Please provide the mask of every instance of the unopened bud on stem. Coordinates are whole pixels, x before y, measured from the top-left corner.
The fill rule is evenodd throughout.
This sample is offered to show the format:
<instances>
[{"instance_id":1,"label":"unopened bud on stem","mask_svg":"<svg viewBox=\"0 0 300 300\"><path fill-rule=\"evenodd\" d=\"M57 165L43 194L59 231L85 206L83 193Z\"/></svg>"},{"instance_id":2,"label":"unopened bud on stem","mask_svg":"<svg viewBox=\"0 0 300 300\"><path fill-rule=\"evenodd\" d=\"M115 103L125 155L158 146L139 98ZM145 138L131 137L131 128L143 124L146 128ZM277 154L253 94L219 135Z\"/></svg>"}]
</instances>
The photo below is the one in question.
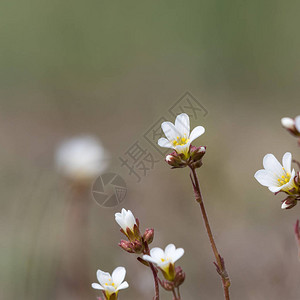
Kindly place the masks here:
<instances>
[{"instance_id":1,"label":"unopened bud on stem","mask_svg":"<svg viewBox=\"0 0 300 300\"><path fill-rule=\"evenodd\" d=\"M144 241L148 243L147 244L153 243L152 242L154 238L154 229L146 229L146 230L143 236Z\"/></svg>"}]
</instances>

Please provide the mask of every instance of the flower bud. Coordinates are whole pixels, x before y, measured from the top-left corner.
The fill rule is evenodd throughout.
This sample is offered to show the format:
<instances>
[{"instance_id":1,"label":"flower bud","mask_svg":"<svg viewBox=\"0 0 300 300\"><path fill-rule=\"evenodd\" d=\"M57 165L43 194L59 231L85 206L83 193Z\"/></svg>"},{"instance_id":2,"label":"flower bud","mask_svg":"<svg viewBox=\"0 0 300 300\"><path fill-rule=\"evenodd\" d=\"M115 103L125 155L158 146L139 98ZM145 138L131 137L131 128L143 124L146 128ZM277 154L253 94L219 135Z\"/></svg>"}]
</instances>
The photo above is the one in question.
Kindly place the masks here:
<instances>
[{"instance_id":1,"label":"flower bud","mask_svg":"<svg viewBox=\"0 0 300 300\"><path fill-rule=\"evenodd\" d=\"M204 155L206 152L206 146L197 147L193 146L191 146L190 149L190 154L189 165L193 167L194 168L198 168L202 166L202 159Z\"/></svg>"},{"instance_id":2,"label":"flower bud","mask_svg":"<svg viewBox=\"0 0 300 300\"><path fill-rule=\"evenodd\" d=\"M146 244L148 244L152 243L154 236L154 229L146 229L146 230L143 236L144 241L148 243Z\"/></svg>"},{"instance_id":3,"label":"flower bud","mask_svg":"<svg viewBox=\"0 0 300 300\"><path fill-rule=\"evenodd\" d=\"M120 247L124 250L129 253L134 253L134 251L132 247L131 242L123 240L121 240L119 244Z\"/></svg>"},{"instance_id":4,"label":"flower bud","mask_svg":"<svg viewBox=\"0 0 300 300\"><path fill-rule=\"evenodd\" d=\"M178 287L184 282L185 278L185 274L180 266L177 266L175 269L175 273L174 286L177 287Z\"/></svg>"},{"instance_id":5,"label":"flower bud","mask_svg":"<svg viewBox=\"0 0 300 300\"><path fill-rule=\"evenodd\" d=\"M281 121L282 126L287 130L293 135L296 136L300 136L299 128L298 127L296 123L296 120L299 116L295 119L294 119L287 117L282 118Z\"/></svg>"},{"instance_id":6,"label":"flower bud","mask_svg":"<svg viewBox=\"0 0 300 300\"><path fill-rule=\"evenodd\" d=\"M143 252L144 247L142 243L140 241L136 240L130 244L132 244L132 247L134 251L134 253L139 254Z\"/></svg>"},{"instance_id":7,"label":"flower bud","mask_svg":"<svg viewBox=\"0 0 300 300\"><path fill-rule=\"evenodd\" d=\"M180 153L178 153L175 151L170 154L166 156L166 161L171 167L172 165L172 169L175 168L182 168L187 166L187 163L185 159L184 154Z\"/></svg>"},{"instance_id":8,"label":"flower bud","mask_svg":"<svg viewBox=\"0 0 300 300\"><path fill-rule=\"evenodd\" d=\"M127 212L127 210L123 208L121 212L122 213L116 213L115 215L115 219L121 228L120 230L123 234L127 236L130 241L133 241L137 239L139 240L141 239L141 235L139 229L139 225L138 218L137 220L129 209Z\"/></svg>"},{"instance_id":9,"label":"flower bud","mask_svg":"<svg viewBox=\"0 0 300 300\"><path fill-rule=\"evenodd\" d=\"M174 288L174 283L169 281L163 280L161 283L162 287L167 291L172 291Z\"/></svg>"},{"instance_id":10,"label":"flower bud","mask_svg":"<svg viewBox=\"0 0 300 300\"><path fill-rule=\"evenodd\" d=\"M297 199L293 197L290 196L288 197L284 200L282 202L281 208L284 209L290 209L296 205L297 203Z\"/></svg>"}]
</instances>

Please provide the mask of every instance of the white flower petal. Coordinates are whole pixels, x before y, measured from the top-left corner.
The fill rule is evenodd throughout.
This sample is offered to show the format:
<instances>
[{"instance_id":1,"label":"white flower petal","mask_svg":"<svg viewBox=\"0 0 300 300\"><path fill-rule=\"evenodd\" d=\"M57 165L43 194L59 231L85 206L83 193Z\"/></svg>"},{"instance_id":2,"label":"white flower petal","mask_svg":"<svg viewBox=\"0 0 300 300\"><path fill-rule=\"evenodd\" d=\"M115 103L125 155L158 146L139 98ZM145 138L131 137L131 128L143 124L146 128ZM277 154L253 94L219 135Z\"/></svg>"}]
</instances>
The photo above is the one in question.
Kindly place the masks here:
<instances>
[{"instance_id":1,"label":"white flower petal","mask_svg":"<svg viewBox=\"0 0 300 300\"><path fill-rule=\"evenodd\" d=\"M291 173L291 168L292 158L292 154L290 152L286 152L284 155L282 160L283 166L284 167L286 172Z\"/></svg>"},{"instance_id":2,"label":"white flower petal","mask_svg":"<svg viewBox=\"0 0 300 300\"><path fill-rule=\"evenodd\" d=\"M164 138L160 138L158 141L158 145L161 147L168 148L174 148L170 141L168 139Z\"/></svg>"},{"instance_id":3,"label":"white flower petal","mask_svg":"<svg viewBox=\"0 0 300 300\"><path fill-rule=\"evenodd\" d=\"M184 250L183 248L180 248L176 249L176 250L172 258L173 262L174 263L184 255Z\"/></svg>"},{"instance_id":4,"label":"white flower petal","mask_svg":"<svg viewBox=\"0 0 300 300\"><path fill-rule=\"evenodd\" d=\"M263 165L265 169L274 173L278 176L281 177L283 174L284 176L284 170L283 172L282 166L273 154L267 154L263 159Z\"/></svg>"},{"instance_id":5,"label":"white flower petal","mask_svg":"<svg viewBox=\"0 0 300 300\"><path fill-rule=\"evenodd\" d=\"M112 294L116 292L116 288L110 285L106 285L108 286L105 286L105 290L109 292L109 294Z\"/></svg>"},{"instance_id":6,"label":"white flower petal","mask_svg":"<svg viewBox=\"0 0 300 300\"><path fill-rule=\"evenodd\" d=\"M101 271L102 270L98 270L97 273L97 278L100 284L103 286L105 285L105 282L106 284L108 280L112 278L111 277L109 273Z\"/></svg>"},{"instance_id":7,"label":"white flower petal","mask_svg":"<svg viewBox=\"0 0 300 300\"><path fill-rule=\"evenodd\" d=\"M100 284L96 283L92 283L91 287L92 285L92 288L100 290L104 290L104 289Z\"/></svg>"},{"instance_id":8,"label":"white flower petal","mask_svg":"<svg viewBox=\"0 0 300 300\"><path fill-rule=\"evenodd\" d=\"M175 123L175 126L177 130L180 134L180 135L182 138L185 134L187 138L188 137L190 133L190 123L189 116L185 113L183 113L179 115L176 117Z\"/></svg>"},{"instance_id":9,"label":"white flower petal","mask_svg":"<svg viewBox=\"0 0 300 300\"><path fill-rule=\"evenodd\" d=\"M161 125L161 127L165 135L169 141L172 141L177 139L177 136L180 136L180 134L177 130L175 126L170 122L163 122Z\"/></svg>"},{"instance_id":10,"label":"white flower petal","mask_svg":"<svg viewBox=\"0 0 300 300\"><path fill-rule=\"evenodd\" d=\"M157 262L157 266L161 267L160 268L165 270L168 269L171 262L171 260L163 260L165 261L161 261Z\"/></svg>"},{"instance_id":11,"label":"white flower petal","mask_svg":"<svg viewBox=\"0 0 300 300\"><path fill-rule=\"evenodd\" d=\"M300 133L300 116L297 116L295 119L295 126L298 132Z\"/></svg>"},{"instance_id":12,"label":"white flower petal","mask_svg":"<svg viewBox=\"0 0 300 300\"><path fill-rule=\"evenodd\" d=\"M161 248L155 247L156 248L152 248L150 251L150 254L152 258L159 260L162 258L164 258L165 254L163 250Z\"/></svg>"},{"instance_id":13,"label":"white flower petal","mask_svg":"<svg viewBox=\"0 0 300 300\"><path fill-rule=\"evenodd\" d=\"M126 269L123 267L117 267L112 273L112 281L114 282L116 287L118 287L123 281L125 277L126 273Z\"/></svg>"},{"instance_id":14,"label":"white flower petal","mask_svg":"<svg viewBox=\"0 0 300 300\"><path fill-rule=\"evenodd\" d=\"M165 255L168 257L172 257L173 255L174 254L175 254L176 249L174 244L170 244L166 246L165 251Z\"/></svg>"},{"instance_id":15,"label":"white flower petal","mask_svg":"<svg viewBox=\"0 0 300 300\"><path fill-rule=\"evenodd\" d=\"M128 210L126 215L125 218L126 227L129 227L130 229L134 229L133 228L136 223L135 217L134 216L130 210Z\"/></svg>"},{"instance_id":16,"label":"white flower petal","mask_svg":"<svg viewBox=\"0 0 300 300\"><path fill-rule=\"evenodd\" d=\"M255 178L261 185L266 186L271 186L278 185L278 181L277 183L276 178L270 171L264 170L258 170L255 174L254 176Z\"/></svg>"},{"instance_id":17,"label":"white flower petal","mask_svg":"<svg viewBox=\"0 0 300 300\"><path fill-rule=\"evenodd\" d=\"M294 179L295 175L295 170L293 169L291 173L291 177L289 181L290 182L288 182L285 184L281 186L281 188L283 191L287 191L293 188L295 185Z\"/></svg>"},{"instance_id":18,"label":"white flower petal","mask_svg":"<svg viewBox=\"0 0 300 300\"><path fill-rule=\"evenodd\" d=\"M118 216L115 215L115 219L118 225L125 231L126 231L126 226L123 216L119 216L122 214L118 214L120 215Z\"/></svg>"},{"instance_id":19,"label":"white flower petal","mask_svg":"<svg viewBox=\"0 0 300 300\"><path fill-rule=\"evenodd\" d=\"M191 143L193 141L200 136L205 132L205 128L202 126L198 126L194 128L191 133L189 139Z\"/></svg>"},{"instance_id":20,"label":"white flower petal","mask_svg":"<svg viewBox=\"0 0 300 300\"><path fill-rule=\"evenodd\" d=\"M275 193L279 192L282 188L282 186L277 187L279 186L269 186L268 188L271 192Z\"/></svg>"},{"instance_id":21,"label":"white flower petal","mask_svg":"<svg viewBox=\"0 0 300 300\"><path fill-rule=\"evenodd\" d=\"M127 211L127 210L123 208L121 212L122 213L116 213L115 215L115 219L116 221L122 229L126 232L126 228L129 227L130 229L134 229L133 228L136 223L134 216L130 210Z\"/></svg>"},{"instance_id":22,"label":"white flower petal","mask_svg":"<svg viewBox=\"0 0 300 300\"><path fill-rule=\"evenodd\" d=\"M154 258L148 255L143 255L143 259L146 261L153 263L157 263L158 261L158 259L154 259Z\"/></svg>"},{"instance_id":23,"label":"white flower petal","mask_svg":"<svg viewBox=\"0 0 300 300\"><path fill-rule=\"evenodd\" d=\"M127 281L124 281L123 283L118 286L117 290L120 290L125 289L129 287L129 283L128 285Z\"/></svg>"}]
</instances>

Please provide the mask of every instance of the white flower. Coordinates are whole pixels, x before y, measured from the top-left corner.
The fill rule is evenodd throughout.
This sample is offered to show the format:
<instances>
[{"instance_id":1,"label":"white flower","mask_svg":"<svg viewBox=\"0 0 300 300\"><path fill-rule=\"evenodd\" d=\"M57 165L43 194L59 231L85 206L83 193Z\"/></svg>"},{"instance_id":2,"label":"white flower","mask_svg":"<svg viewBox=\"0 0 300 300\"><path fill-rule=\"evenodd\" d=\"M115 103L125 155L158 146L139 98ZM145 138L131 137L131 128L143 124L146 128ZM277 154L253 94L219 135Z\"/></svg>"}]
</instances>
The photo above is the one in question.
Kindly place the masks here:
<instances>
[{"instance_id":1,"label":"white flower","mask_svg":"<svg viewBox=\"0 0 300 300\"><path fill-rule=\"evenodd\" d=\"M296 117L295 120L295 126L298 132L300 133L300 115Z\"/></svg>"},{"instance_id":2,"label":"white flower","mask_svg":"<svg viewBox=\"0 0 300 300\"><path fill-rule=\"evenodd\" d=\"M122 213L116 213L115 216L115 220L123 230L126 234L126 229L129 228L133 233L134 229L134 225L136 225L136 220L134 216L130 210L127 210L123 208L121 212Z\"/></svg>"},{"instance_id":3,"label":"white flower","mask_svg":"<svg viewBox=\"0 0 300 300\"><path fill-rule=\"evenodd\" d=\"M190 122L189 117L186 113L182 113L176 117L175 124L168 122L162 122L161 127L166 137L167 138L160 138L158 141L158 145L162 147L175 149L177 153L182 153L187 156L191 142L203 134L205 131L204 127L200 126L195 127L190 134Z\"/></svg>"},{"instance_id":4,"label":"white flower","mask_svg":"<svg viewBox=\"0 0 300 300\"><path fill-rule=\"evenodd\" d=\"M295 121L291 118L287 117L285 117L281 119L281 123L284 128L288 129L293 130L295 125Z\"/></svg>"},{"instance_id":5,"label":"white flower","mask_svg":"<svg viewBox=\"0 0 300 300\"><path fill-rule=\"evenodd\" d=\"M176 249L174 245L175 244L170 244L163 250L160 248L156 247L151 249L150 252L150 256L148 255L143 255L143 259L149 262L156 264L162 271L164 275L167 280L173 280L175 275L174 270L174 265L176 261L182 257L184 253L184 249L180 248Z\"/></svg>"},{"instance_id":6,"label":"white flower","mask_svg":"<svg viewBox=\"0 0 300 300\"><path fill-rule=\"evenodd\" d=\"M105 291L106 296L108 300L112 294L117 294L119 290L125 289L129 287L129 284L125 281L123 282L124 279L126 274L126 269L123 267L117 267L112 273L112 277L109 273L98 270L97 273L97 278L99 282L100 283L92 283L92 288Z\"/></svg>"},{"instance_id":7,"label":"white flower","mask_svg":"<svg viewBox=\"0 0 300 300\"><path fill-rule=\"evenodd\" d=\"M284 154L282 161L282 166L278 161L273 154L268 154L264 156L263 163L264 169L257 171L254 176L258 182L264 186L267 186L271 192L276 193L280 191L287 192L295 187L297 187L294 181L295 175L295 169L291 170L292 157L291 153L288 152Z\"/></svg>"},{"instance_id":8,"label":"white flower","mask_svg":"<svg viewBox=\"0 0 300 300\"><path fill-rule=\"evenodd\" d=\"M99 175L104 172L108 165L108 156L106 152L99 141L95 138L90 136L81 136L67 140L61 144L57 150L55 158L57 167L59 171L66 177L73 180L77 181L86 180L92 180Z\"/></svg>"}]
</instances>

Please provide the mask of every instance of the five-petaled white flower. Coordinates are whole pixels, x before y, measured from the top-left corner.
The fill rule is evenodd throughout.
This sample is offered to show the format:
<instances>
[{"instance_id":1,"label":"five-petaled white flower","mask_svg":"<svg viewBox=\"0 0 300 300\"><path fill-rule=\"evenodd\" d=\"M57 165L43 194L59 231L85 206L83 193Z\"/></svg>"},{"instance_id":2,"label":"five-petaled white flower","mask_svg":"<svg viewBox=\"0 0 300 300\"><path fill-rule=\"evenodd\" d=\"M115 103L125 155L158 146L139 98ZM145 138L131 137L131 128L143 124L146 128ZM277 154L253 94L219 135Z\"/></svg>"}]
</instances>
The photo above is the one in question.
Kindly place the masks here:
<instances>
[{"instance_id":1,"label":"five-petaled white flower","mask_svg":"<svg viewBox=\"0 0 300 300\"><path fill-rule=\"evenodd\" d=\"M190 122L189 117L186 113L182 113L176 117L175 124L168 122L162 122L161 127L166 137L167 138L160 138L158 141L158 145L162 147L175 149L177 153L182 153L186 156L188 155L189 149L191 142L203 134L205 131L204 127L200 126L195 127L190 134Z\"/></svg>"},{"instance_id":2,"label":"five-petaled white flower","mask_svg":"<svg viewBox=\"0 0 300 300\"><path fill-rule=\"evenodd\" d=\"M109 273L98 270L97 273L97 278L99 282L100 283L92 283L92 288L100 290L103 290L105 294L107 299L110 299L111 295L115 294L117 296L119 290L128 288L129 284L125 281L123 282L124 279L126 274L126 269L123 267L117 267L112 273L112 277Z\"/></svg>"},{"instance_id":3,"label":"five-petaled white flower","mask_svg":"<svg viewBox=\"0 0 300 300\"><path fill-rule=\"evenodd\" d=\"M134 229L134 225L136 225L136 221L134 216L132 212L123 208L121 211L121 213L116 213L115 216L115 220L123 230L126 234L126 229L129 228L133 233Z\"/></svg>"},{"instance_id":4,"label":"five-petaled white flower","mask_svg":"<svg viewBox=\"0 0 300 300\"><path fill-rule=\"evenodd\" d=\"M289 193L295 186L296 190L298 188L294 182L295 174L295 169L291 170L292 156L290 152L286 152L283 157L282 162L282 166L273 154L268 154L264 156L263 163L264 169L257 171L254 176L259 183L264 186L267 186L271 192L276 193L282 191Z\"/></svg>"},{"instance_id":5,"label":"five-petaled white flower","mask_svg":"<svg viewBox=\"0 0 300 300\"><path fill-rule=\"evenodd\" d=\"M184 249L182 248L178 248L176 249L174 244L170 244L163 250L160 248L156 247L150 250L150 255L143 255L143 259L149 262L156 264L161 270L166 279L172 281L174 278L175 273L174 270L175 269L174 265L176 261L182 257L184 253Z\"/></svg>"},{"instance_id":6,"label":"five-petaled white flower","mask_svg":"<svg viewBox=\"0 0 300 300\"><path fill-rule=\"evenodd\" d=\"M94 179L99 175L104 172L108 165L108 155L106 151L102 146L101 142L97 139L91 136L80 136L64 141L58 148L55 157L56 165L58 170L67 178L71 179L75 181L90 181Z\"/></svg>"}]
</instances>

